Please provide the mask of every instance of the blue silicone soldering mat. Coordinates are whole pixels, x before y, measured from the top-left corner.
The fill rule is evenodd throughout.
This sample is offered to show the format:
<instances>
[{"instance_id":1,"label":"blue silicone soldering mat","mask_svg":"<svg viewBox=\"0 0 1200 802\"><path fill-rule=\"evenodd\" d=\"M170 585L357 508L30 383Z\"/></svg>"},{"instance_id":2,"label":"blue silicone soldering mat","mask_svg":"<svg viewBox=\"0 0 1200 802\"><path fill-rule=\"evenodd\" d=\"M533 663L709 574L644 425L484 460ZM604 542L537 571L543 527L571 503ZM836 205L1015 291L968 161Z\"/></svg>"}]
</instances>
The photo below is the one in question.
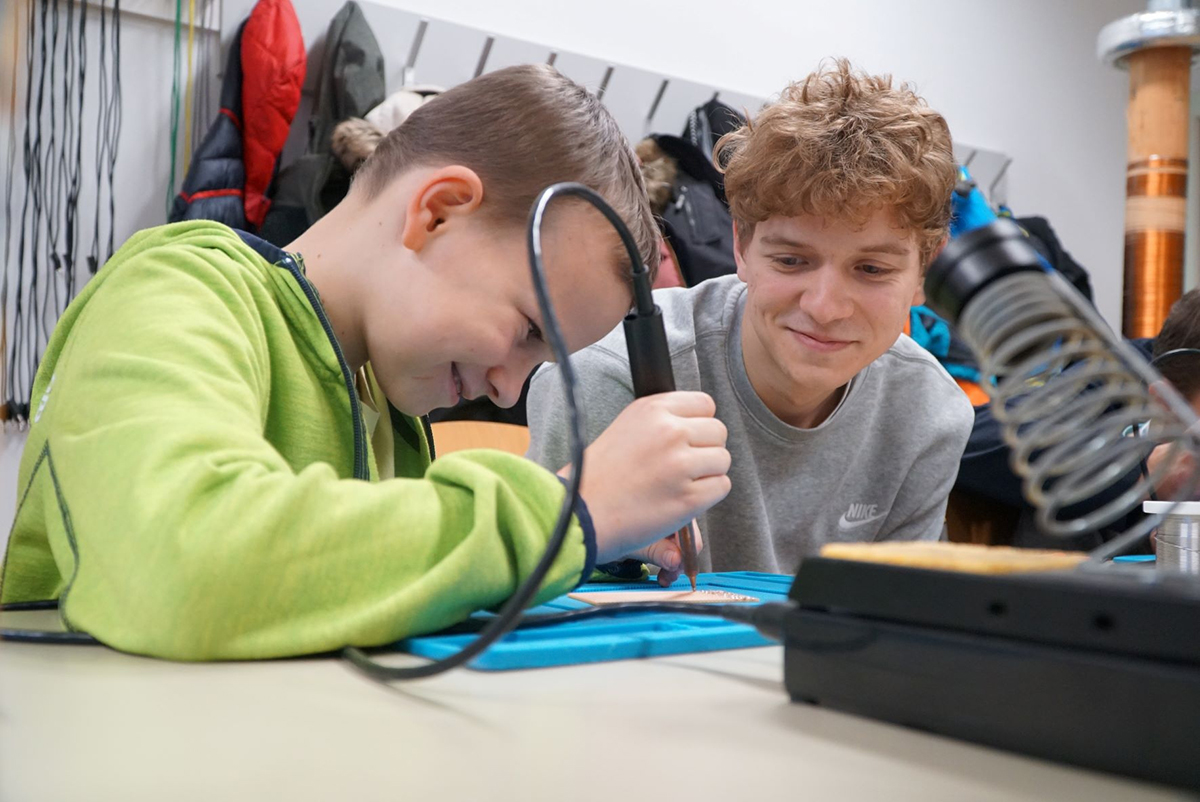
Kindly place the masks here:
<instances>
[{"instance_id":1,"label":"blue silicone soldering mat","mask_svg":"<svg viewBox=\"0 0 1200 802\"><path fill-rule=\"evenodd\" d=\"M750 626L711 618L670 613L633 613L511 632L467 665L477 670L504 670L547 667L769 645L773 644ZM697 589L723 590L754 596L763 602L784 600L793 581L793 576L751 572L728 572L697 575ZM473 634L434 634L400 641L398 649L435 660L454 654L477 636ZM583 585L574 592L595 592L660 589L654 580L631 583L596 583ZM591 608L589 604L563 596L528 611L532 614ZM683 577L663 592L691 589L687 579Z\"/></svg>"}]
</instances>

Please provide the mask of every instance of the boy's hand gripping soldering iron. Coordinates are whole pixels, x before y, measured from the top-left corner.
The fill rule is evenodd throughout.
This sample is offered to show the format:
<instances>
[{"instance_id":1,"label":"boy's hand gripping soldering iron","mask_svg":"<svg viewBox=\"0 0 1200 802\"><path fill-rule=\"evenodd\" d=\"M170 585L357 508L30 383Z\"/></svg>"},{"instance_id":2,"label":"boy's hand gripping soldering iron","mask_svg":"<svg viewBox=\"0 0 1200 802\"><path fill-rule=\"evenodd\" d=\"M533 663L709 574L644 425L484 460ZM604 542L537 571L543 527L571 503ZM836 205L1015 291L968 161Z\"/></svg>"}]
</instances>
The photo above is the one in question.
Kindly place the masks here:
<instances>
[{"instance_id":1,"label":"boy's hand gripping soldering iron","mask_svg":"<svg viewBox=\"0 0 1200 802\"><path fill-rule=\"evenodd\" d=\"M642 397L676 390L661 310L653 303L647 275L643 281L634 280L635 310L624 319L624 327L635 395ZM692 590L696 591L697 559L699 545L694 519L683 526L676 535L682 559L682 567L690 582Z\"/></svg>"}]
</instances>

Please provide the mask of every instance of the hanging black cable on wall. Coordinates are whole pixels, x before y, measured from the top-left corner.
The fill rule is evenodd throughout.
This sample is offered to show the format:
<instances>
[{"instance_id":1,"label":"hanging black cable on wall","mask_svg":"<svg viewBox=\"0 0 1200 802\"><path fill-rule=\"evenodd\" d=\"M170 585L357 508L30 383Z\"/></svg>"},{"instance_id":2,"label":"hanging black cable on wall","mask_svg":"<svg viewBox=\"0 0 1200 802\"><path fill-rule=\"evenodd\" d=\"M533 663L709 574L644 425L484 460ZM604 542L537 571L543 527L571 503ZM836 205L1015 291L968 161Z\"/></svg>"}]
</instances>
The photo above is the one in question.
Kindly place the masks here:
<instances>
[{"instance_id":1,"label":"hanging black cable on wall","mask_svg":"<svg viewBox=\"0 0 1200 802\"><path fill-rule=\"evenodd\" d=\"M20 69L21 47L21 15L25 4L18 4L14 6L12 21L11 62L9 66L8 109L8 123L5 154L5 193L4 216L5 220L3 253L5 270L0 278L0 357L6 364L0 368L0 419L8 420L7 401L10 397L9 373L7 369L9 306L9 275L7 259L12 250L13 214L13 194L15 169L16 165L18 76Z\"/></svg>"},{"instance_id":2,"label":"hanging black cable on wall","mask_svg":"<svg viewBox=\"0 0 1200 802\"><path fill-rule=\"evenodd\" d=\"M105 133L109 141L107 171L108 223L108 243L106 259L111 257L115 251L115 203L114 180L119 141L122 123L122 96L120 68L120 14L121 0L113 0L112 13L112 21L110 27L113 70L113 89L110 99Z\"/></svg>"},{"instance_id":3,"label":"hanging black cable on wall","mask_svg":"<svg viewBox=\"0 0 1200 802\"><path fill-rule=\"evenodd\" d=\"M35 352L42 339L49 340L50 331L47 327L47 320L51 312L50 302L55 291L61 263L58 247L60 239L61 203L61 183L60 162L55 152L60 149L58 110L62 104L59 98L59 82L60 0L50 0L49 33L50 31L47 87L49 99L47 106L49 121L46 132L46 158L42 168L46 253L45 269L42 275L40 304L35 318L37 322L34 332Z\"/></svg>"},{"instance_id":4,"label":"hanging black cable on wall","mask_svg":"<svg viewBox=\"0 0 1200 802\"><path fill-rule=\"evenodd\" d=\"M0 341L3 352L3 404L8 418L26 424L31 414L31 393L37 367L57 321L84 281L114 252L115 170L121 125L120 32L120 0L37 0L19 5L15 22L24 25L24 53L19 53L20 38L14 30L10 112L5 159L7 174L4 204L5 229L0 300L3 324ZM84 254L86 230L80 215L81 199L94 201L91 249ZM84 140L94 138L94 186L85 176ZM98 58L89 62L88 35L98 33ZM22 187L16 189L19 140ZM86 93L90 86L98 87L94 107ZM79 269L82 258L89 272ZM23 65L23 82L17 79ZM22 6L28 19L21 20Z\"/></svg>"},{"instance_id":5,"label":"hanging black cable on wall","mask_svg":"<svg viewBox=\"0 0 1200 802\"><path fill-rule=\"evenodd\" d=\"M26 59L25 126L23 144L24 195L20 220L16 261L14 322L9 364L12 371L10 417L23 421L28 419L29 349L27 345L31 337L30 321L37 304L29 302L30 296L36 300L38 265L40 255L41 211L41 132L45 90L46 50L46 31L48 16L48 0L41 0L37 12L31 13L28 28Z\"/></svg>"}]
</instances>

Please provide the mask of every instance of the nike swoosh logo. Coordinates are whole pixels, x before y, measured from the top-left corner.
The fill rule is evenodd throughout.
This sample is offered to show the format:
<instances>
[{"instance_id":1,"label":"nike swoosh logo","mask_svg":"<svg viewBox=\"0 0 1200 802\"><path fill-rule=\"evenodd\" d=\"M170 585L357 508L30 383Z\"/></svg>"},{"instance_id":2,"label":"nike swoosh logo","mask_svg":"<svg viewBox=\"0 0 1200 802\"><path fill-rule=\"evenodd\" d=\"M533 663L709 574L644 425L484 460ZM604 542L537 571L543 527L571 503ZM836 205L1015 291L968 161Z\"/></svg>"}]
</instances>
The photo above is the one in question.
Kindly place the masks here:
<instances>
[{"instance_id":1,"label":"nike swoosh logo","mask_svg":"<svg viewBox=\"0 0 1200 802\"><path fill-rule=\"evenodd\" d=\"M856 521L851 521L847 519L846 514L842 515L838 523L839 529L845 531L858 528L870 523L880 520L886 517L887 513L883 513L872 517Z\"/></svg>"}]
</instances>

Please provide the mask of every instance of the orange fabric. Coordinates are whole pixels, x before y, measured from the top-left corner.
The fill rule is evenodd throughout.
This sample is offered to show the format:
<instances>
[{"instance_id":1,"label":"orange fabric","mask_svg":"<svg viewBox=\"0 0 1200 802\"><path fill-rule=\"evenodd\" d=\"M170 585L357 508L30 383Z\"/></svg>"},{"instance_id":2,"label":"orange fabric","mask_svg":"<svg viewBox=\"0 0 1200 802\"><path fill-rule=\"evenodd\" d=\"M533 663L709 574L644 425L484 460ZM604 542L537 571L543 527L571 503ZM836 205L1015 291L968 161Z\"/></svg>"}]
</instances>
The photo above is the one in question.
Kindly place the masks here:
<instances>
[{"instance_id":1,"label":"orange fabric","mask_svg":"<svg viewBox=\"0 0 1200 802\"><path fill-rule=\"evenodd\" d=\"M964 392L973 405L977 407L988 404L991 401L984 389L976 382L960 378L955 378L956 383ZM903 333L911 336L911 315L904 323Z\"/></svg>"},{"instance_id":2,"label":"orange fabric","mask_svg":"<svg viewBox=\"0 0 1200 802\"><path fill-rule=\"evenodd\" d=\"M990 398L981 386L977 383L966 379L956 378L955 380L958 385L967 395L973 406L978 407L990 403Z\"/></svg>"}]
</instances>

